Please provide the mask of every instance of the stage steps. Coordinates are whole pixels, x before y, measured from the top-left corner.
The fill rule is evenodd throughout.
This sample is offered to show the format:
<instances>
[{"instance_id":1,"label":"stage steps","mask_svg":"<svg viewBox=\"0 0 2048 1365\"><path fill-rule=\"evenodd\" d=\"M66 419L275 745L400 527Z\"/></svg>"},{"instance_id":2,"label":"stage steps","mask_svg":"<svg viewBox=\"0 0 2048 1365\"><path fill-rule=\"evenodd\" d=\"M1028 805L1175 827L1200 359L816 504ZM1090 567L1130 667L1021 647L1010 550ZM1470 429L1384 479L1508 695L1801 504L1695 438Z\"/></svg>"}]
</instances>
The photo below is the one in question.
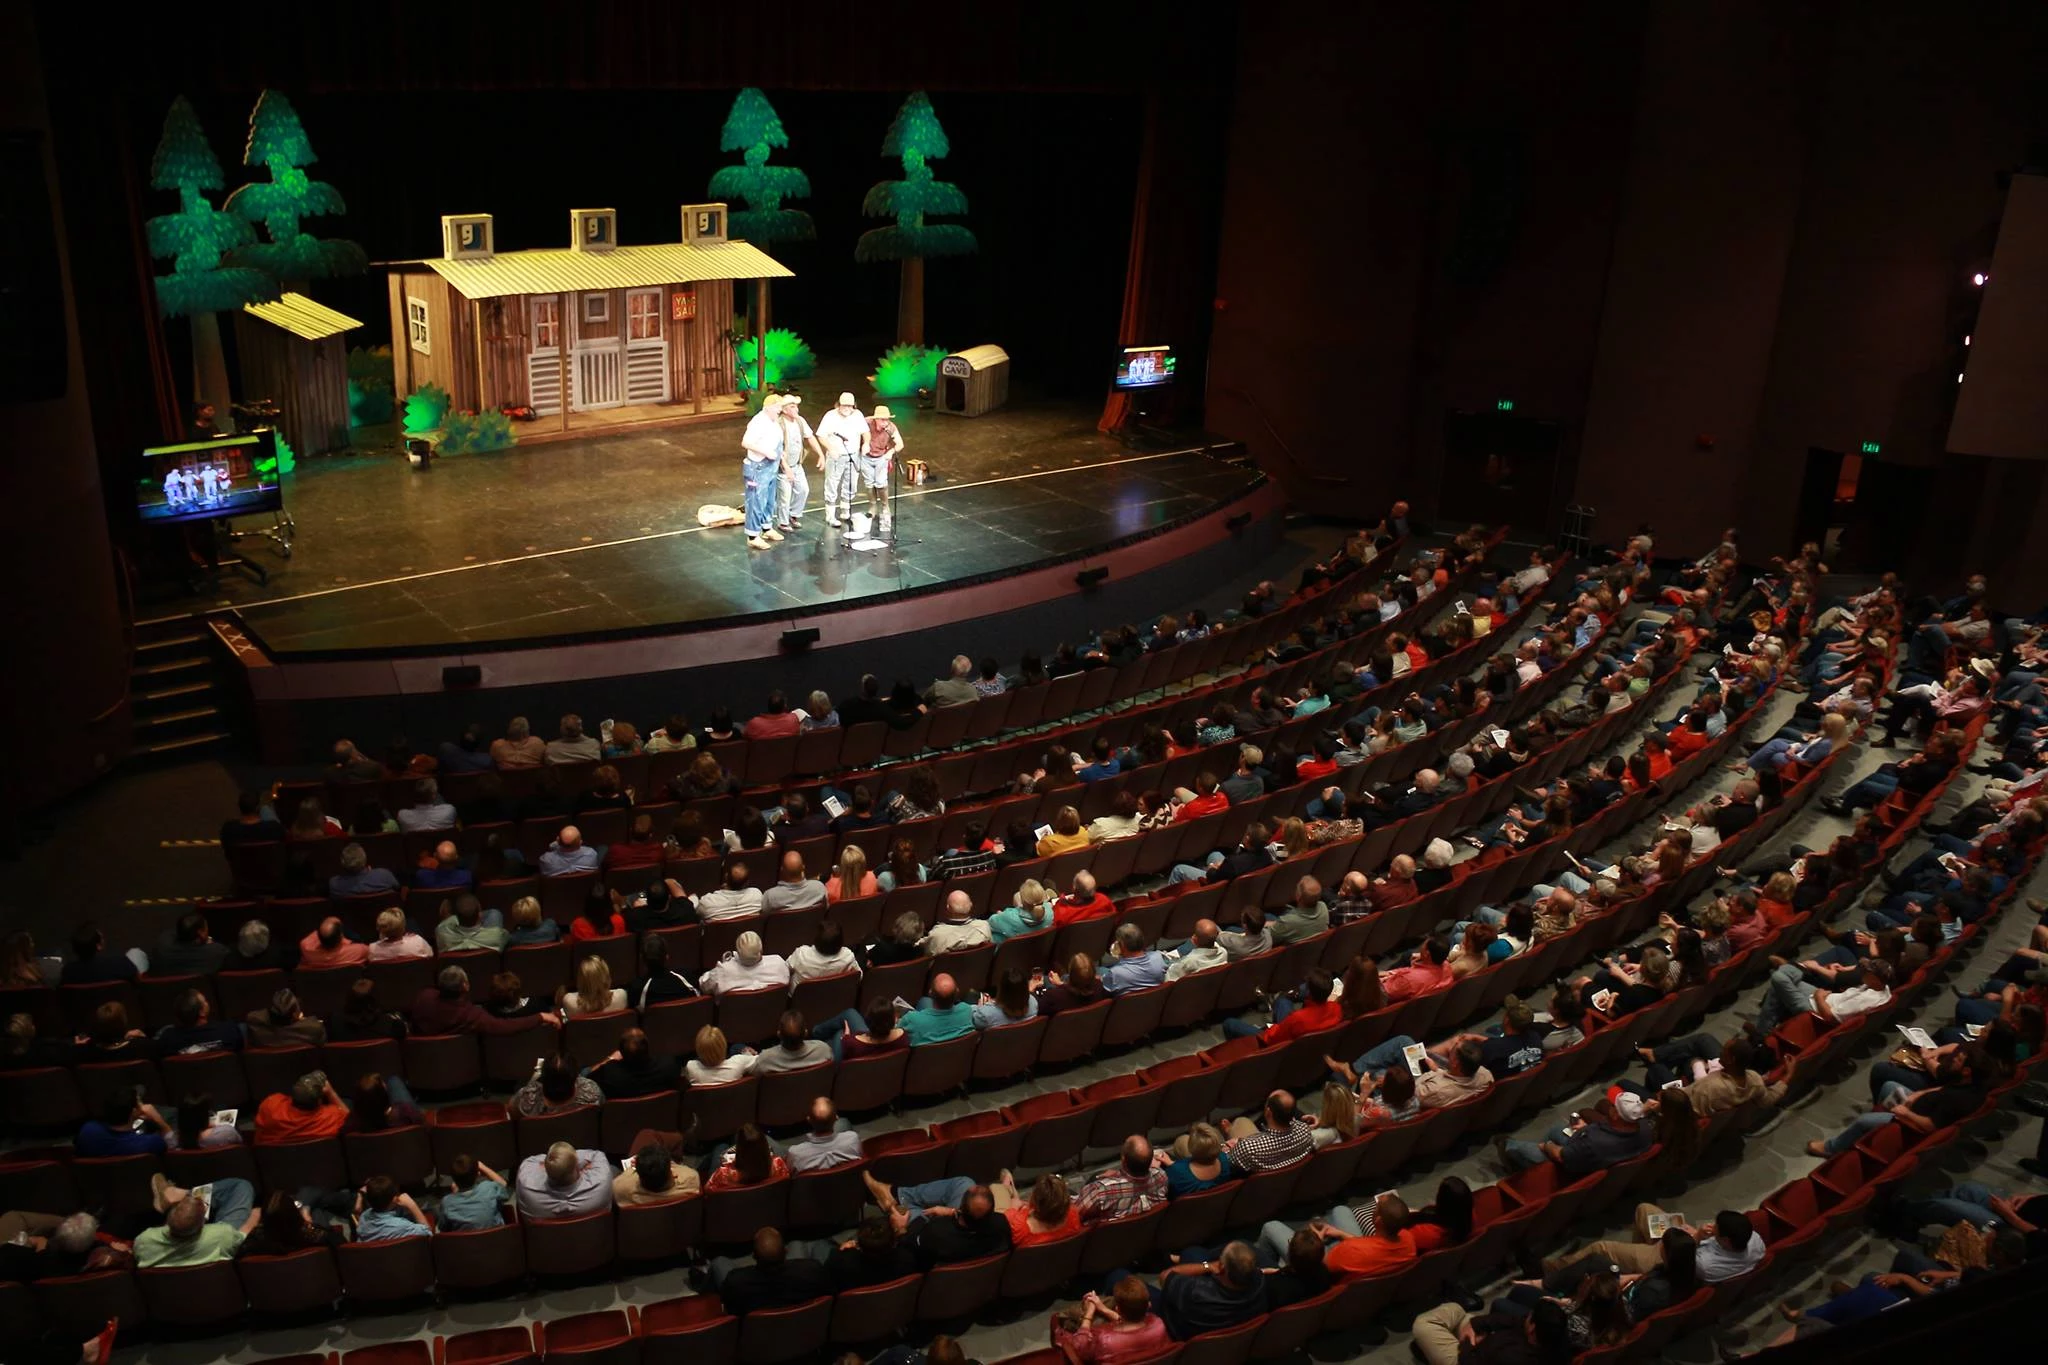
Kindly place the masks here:
<instances>
[{"instance_id":1,"label":"stage steps","mask_svg":"<svg viewBox=\"0 0 2048 1365\"><path fill-rule=\"evenodd\" d=\"M223 668L226 660L215 636L200 623L188 619L138 625L131 669L131 707L135 739L130 762L179 762L225 752L233 739Z\"/></svg>"}]
</instances>

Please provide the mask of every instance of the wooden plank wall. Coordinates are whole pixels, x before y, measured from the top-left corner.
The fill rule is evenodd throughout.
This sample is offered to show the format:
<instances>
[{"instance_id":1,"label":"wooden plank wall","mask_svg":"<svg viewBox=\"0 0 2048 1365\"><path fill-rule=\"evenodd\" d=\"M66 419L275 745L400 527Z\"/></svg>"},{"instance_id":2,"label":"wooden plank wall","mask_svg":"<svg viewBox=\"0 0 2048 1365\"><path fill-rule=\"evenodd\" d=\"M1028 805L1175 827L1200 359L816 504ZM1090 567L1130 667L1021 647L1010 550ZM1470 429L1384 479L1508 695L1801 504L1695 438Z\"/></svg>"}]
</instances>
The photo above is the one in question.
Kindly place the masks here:
<instances>
[{"instance_id":1,"label":"wooden plank wall","mask_svg":"<svg viewBox=\"0 0 2048 1365\"><path fill-rule=\"evenodd\" d=\"M430 382L441 384L450 394L455 408L474 408L477 404L476 361L469 303L432 270L392 273L390 280L395 401L401 406L408 395ZM406 301L409 295L427 304L430 354L421 354L410 347Z\"/></svg>"},{"instance_id":2,"label":"wooden plank wall","mask_svg":"<svg viewBox=\"0 0 2048 1365\"><path fill-rule=\"evenodd\" d=\"M688 402L701 391L703 397L730 396L735 392L733 349L729 337L734 315L732 282L726 281L702 281L693 286L670 285L664 295L665 308L671 309L674 294L694 286L698 313L692 322L668 323L671 399L678 403Z\"/></svg>"},{"instance_id":3,"label":"wooden plank wall","mask_svg":"<svg viewBox=\"0 0 2048 1365\"><path fill-rule=\"evenodd\" d=\"M310 343L245 313L235 314L237 352L241 374L240 396L244 399L272 398L280 405L279 430L296 454L317 456L350 446L345 337L337 336Z\"/></svg>"},{"instance_id":4,"label":"wooden plank wall","mask_svg":"<svg viewBox=\"0 0 2048 1365\"><path fill-rule=\"evenodd\" d=\"M525 296L481 300L484 335L485 405L493 409L505 405L523 405L529 402L527 358L531 348Z\"/></svg>"}]
</instances>

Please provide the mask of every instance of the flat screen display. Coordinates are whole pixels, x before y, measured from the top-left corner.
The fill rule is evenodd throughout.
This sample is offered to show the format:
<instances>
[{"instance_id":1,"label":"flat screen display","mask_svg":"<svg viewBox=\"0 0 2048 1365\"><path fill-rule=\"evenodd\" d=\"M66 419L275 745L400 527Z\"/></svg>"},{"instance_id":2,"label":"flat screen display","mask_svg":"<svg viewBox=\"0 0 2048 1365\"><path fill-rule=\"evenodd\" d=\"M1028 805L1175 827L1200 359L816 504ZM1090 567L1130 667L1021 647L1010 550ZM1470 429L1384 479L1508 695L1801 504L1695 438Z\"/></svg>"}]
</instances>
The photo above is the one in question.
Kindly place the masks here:
<instances>
[{"instance_id":1,"label":"flat screen display","mask_svg":"<svg viewBox=\"0 0 2048 1365\"><path fill-rule=\"evenodd\" d=\"M1113 387L1120 389L1138 389L1173 383L1176 360L1169 345L1124 347L1119 354Z\"/></svg>"},{"instance_id":2,"label":"flat screen display","mask_svg":"<svg viewBox=\"0 0 2048 1365\"><path fill-rule=\"evenodd\" d=\"M152 524L200 521L282 509L282 495L277 468L274 431L267 429L143 450L144 469L137 478L136 497L140 520Z\"/></svg>"}]
</instances>

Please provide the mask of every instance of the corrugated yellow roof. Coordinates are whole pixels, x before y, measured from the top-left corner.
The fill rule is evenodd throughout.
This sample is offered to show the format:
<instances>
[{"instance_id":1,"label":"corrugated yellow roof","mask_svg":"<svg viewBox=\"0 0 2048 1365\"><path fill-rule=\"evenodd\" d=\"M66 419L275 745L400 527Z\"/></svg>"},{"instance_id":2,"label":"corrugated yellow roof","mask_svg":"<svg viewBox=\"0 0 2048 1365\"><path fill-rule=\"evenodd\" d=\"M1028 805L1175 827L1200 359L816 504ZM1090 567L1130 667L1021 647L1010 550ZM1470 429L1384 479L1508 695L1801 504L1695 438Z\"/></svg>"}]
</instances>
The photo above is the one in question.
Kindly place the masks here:
<instances>
[{"instance_id":1,"label":"corrugated yellow roof","mask_svg":"<svg viewBox=\"0 0 2048 1365\"><path fill-rule=\"evenodd\" d=\"M319 340L361 327L363 323L300 294L287 291L275 302L244 305L244 311L304 339Z\"/></svg>"},{"instance_id":2,"label":"corrugated yellow roof","mask_svg":"<svg viewBox=\"0 0 2048 1365\"><path fill-rule=\"evenodd\" d=\"M563 248L503 252L486 259L432 259L404 264L423 264L443 276L464 298L477 299L516 295L628 288L699 281L791 277L793 272L757 248L743 242L673 243L619 247L607 252L586 252Z\"/></svg>"}]
</instances>

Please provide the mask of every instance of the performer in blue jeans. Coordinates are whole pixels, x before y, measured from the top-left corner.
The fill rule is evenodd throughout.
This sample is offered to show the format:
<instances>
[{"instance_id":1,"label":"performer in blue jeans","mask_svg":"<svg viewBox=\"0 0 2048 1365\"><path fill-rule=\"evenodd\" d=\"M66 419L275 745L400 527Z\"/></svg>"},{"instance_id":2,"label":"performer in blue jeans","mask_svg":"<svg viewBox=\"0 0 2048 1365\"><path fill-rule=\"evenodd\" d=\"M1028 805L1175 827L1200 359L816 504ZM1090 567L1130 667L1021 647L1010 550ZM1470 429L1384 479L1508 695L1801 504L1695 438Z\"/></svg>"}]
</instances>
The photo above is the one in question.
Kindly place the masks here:
<instances>
[{"instance_id":1,"label":"performer in blue jeans","mask_svg":"<svg viewBox=\"0 0 2048 1365\"><path fill-rule=\"evenodd\" d=\"M782 395L770 393L765 398L761 410L750 420L743 436L743 474L745 482L744 512L748 548L764 550L784 537L773 524L777 491L781 473L784 433L782 419L786 403Z\"/></svg>"}]
</instances>

